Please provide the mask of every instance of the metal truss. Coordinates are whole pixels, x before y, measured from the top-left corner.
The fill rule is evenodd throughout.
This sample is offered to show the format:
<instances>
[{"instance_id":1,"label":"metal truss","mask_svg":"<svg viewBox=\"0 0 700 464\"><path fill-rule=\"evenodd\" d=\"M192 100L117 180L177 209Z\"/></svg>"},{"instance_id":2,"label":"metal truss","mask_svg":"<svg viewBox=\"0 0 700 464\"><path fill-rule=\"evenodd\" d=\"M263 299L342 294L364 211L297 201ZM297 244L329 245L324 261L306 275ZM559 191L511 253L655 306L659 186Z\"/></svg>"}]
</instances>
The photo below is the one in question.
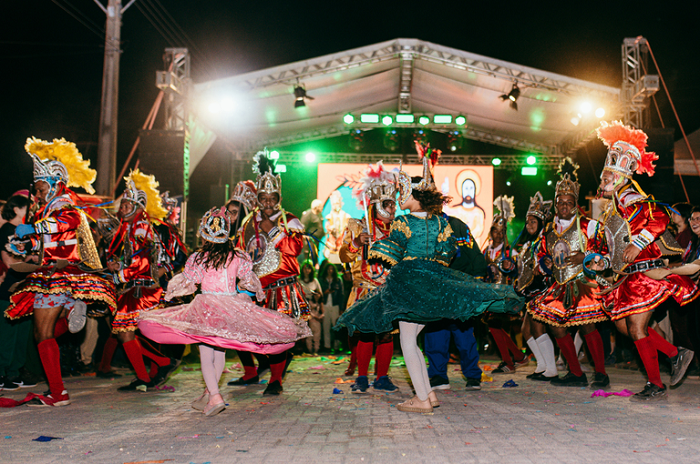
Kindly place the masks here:
<instances>
[{"instance_id":1,"label":"metal truss","mask_svg":"<svg viewBox=\"0 0 700 464\"><path fill-rule=\"evenodd\" d=\"M410 113L412 107L411 94L413 71L413 55L410 50L400 52L400 76L398 110L399 113Z\"/></svg>"},{"instance_id":2,"label":"metal truss","mask_svg":"<svg viewBox=\"0 0 700 464\"><path fill-rule=\"evenodd\" d=\"M166 71L158 71L156 74L156 86L166 93L165 104L165 130L184 130L187 122L187 100L191 84L190 73L190 57L187 48L166 48L164 56Z\"/></svg>"},{"instance_id":3,"label":"metal truss","mask_svg":"<svg viewBox=\"0 0 700 464\"><path fill-rule=\"evenodd\" d=\"M623 122L638 128L644 128L644 111L648 106L648 98L654 95L660 88L658 75L646 74L643 61L642 53L646 53L647 40L641 36L636 38L625 38L622 47L622 66L623 78L620 99L624 109Z\"/></svg>"}]
</instances>

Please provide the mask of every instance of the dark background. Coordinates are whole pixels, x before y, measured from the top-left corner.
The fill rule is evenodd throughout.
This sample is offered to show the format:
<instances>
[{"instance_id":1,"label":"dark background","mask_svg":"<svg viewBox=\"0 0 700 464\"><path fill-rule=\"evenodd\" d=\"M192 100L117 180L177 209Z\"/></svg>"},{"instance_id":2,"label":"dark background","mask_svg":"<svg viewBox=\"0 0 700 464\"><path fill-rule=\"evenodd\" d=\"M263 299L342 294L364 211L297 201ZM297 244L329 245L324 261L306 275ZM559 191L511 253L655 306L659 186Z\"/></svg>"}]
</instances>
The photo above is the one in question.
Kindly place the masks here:
<instances>
[{"instance_id":1,"label":"dark background","mask_svg":"<svg viewBox=\"0 0 700 464\"><path fill-rule=\"evenodd\" d=\"M155 71L163 69L162 58L164 47L187 46L193 55L193 81L200 82L324 55L400 37L416 38L486 56L615 87L621 86L621 46L624 38L642 35L648 39L687 134L700 127L695 25L699 8L672 2L611 3L587 8L583 2L569 7L564 2L548 4L492 2L488 6L467 2L260 2L168 0L138 0L123 15L119 110L118 169L122 166L156 96ZM6 2L0 25L0 46L3 62L4 86L0 132L4 143L0 157L0 199L27 185L31 179L31 163L23 148L26 138L33 135L47 140L63 137L78 144L85 157L95 160L99 122L105 15L92 0L27 0ZM230 181L231 162L218 144L205 158L192 179L192 205L199 210L210 207L211 186L222 185ZM315 180L315 169L303 166L284 175L286 207L297 214L307 207L315 192L307 192L292 177L309 182ZM597 140L578 153L583 195L595 190L605 151ZM497 193L518 194L519 209L526 207L527 198L554 176L554 172L542 172L539 179L521 179L518 173L510 190L502 186L513 173L496 171ZM671 202L684 200L667 158L656 183L646 181L642 185ZM667 142L680 138L678 126L663 89L656 96L663 124L672 131L658 136ZM462 151L474 150L484 154L488 148L466 139ZM166 23L178 31L179 39L160 35ZM663 125L652 105L652 126L659 128ZM329 146L347 144L347 140L328 141Z\"/></svg>"}]
</instances>

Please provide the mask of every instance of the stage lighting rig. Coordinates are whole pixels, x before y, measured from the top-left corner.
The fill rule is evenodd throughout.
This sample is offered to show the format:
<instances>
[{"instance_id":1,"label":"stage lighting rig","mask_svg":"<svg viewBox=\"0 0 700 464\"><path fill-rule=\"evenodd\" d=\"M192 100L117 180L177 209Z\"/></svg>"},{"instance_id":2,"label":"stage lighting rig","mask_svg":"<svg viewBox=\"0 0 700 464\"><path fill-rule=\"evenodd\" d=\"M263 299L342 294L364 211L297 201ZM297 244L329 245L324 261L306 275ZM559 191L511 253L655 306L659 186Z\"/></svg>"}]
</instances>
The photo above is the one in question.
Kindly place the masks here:
<instances>
[{"instance_id":1,"label":"stage lighting rig","mask_svg":"<svg viewBox=\"0 0 700 464\"><path fill-rule=\"evenodd\" d=\"M513 85L512 89L508 94L504 94L499 97L504 101L510 99L510 107L517 111L518 109L517 101L520 95L521 91L518 86L516 81Z\"/></svg>"},{"instance_id":2,"label":"stage lighting rig","mask_svg":"<svg viewBox=\"0 0 700 464\"><path fill-rule=\"evenodd\" d=\"M306 105L305 100L313 100L315 99L307 94L304 86L298 83L294 90L295 101L294 106L296 108L305 107Z\"/></svg>"}]
</instances>

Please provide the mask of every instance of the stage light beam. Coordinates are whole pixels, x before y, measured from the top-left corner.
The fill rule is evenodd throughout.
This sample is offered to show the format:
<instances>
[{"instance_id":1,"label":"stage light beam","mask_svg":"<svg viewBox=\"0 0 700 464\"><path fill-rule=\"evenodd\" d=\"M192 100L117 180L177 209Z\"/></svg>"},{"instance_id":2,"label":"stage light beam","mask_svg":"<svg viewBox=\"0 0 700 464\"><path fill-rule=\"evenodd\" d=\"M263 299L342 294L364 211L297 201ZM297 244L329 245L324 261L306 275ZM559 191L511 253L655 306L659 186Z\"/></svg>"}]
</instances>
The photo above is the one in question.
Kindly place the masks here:
<instances>
[{"instance_id":1,"label":"stage light beam","mask_svg":"<svg viewBox=\"0 0 700 464\"><path fill-rule=\"evenodd\" d=\"M311 152L307 152L309 153L306 153L305 158L307 162L312 163L316 161L316 157L315 153Z\"/></svg>"},{"instance_id":2,"label":"stage light beam","mask_svg":"<svg viewBox=\"0 0 700 464\"><path fill-rule=\"evenodd\" d=\"M343 118L344 123L350 125L348 124L353 124L355 120L354 116L351 114L346 114Z\"/></svg>"},{"instance_id":3,"label":"stage light beam","mask_svg":"<svg viewBox=\"0 0 700 464\"><path fill-rule=\"evenodd\" d=\"M393 122L393 118L389 115L386 115L382 117L382 124L386 126L390 126Z\"/></svg>"},{"instance_id":4,"label":"stage light beam","mask_svg":"<svg viewBox=\"0 0 700 464\"><path fill-rule=\"evenodd\" d=\"M531 155L527 157L526 162L527 164L531 166L537 163L537 158L533 155Z\"/></svg>"},{"instance_id":5,"label":"stage light beam","mask_svg":"<svg viewBox=\"0 0 700 464\"><path fill-rule=\"evenodd\" d=\"M276 160L279 159L280 155L280 153L276 150L274 150L270 152L270 159Z\"/></svg>"}]
</instances>

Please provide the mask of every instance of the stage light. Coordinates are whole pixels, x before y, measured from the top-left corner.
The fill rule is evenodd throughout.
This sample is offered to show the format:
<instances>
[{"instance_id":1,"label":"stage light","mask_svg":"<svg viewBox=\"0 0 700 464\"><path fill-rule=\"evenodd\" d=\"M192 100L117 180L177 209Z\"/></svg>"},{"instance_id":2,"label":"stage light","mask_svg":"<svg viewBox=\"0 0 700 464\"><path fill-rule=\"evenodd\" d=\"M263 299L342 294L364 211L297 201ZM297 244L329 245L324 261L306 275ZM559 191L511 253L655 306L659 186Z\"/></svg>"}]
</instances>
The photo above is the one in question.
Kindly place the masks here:
<instances>
[{"instance_id":1,"label":"stage light","mask_svg":"<svg viewBox=\"0 0 700 464\"><path fill-rule=\"evenodd\" d=\"M510 180L507 180L506 183L506 185L510 187L512 184Z\"/></svg>"},{"instance_id":2,"label":"stage light","mask_svg":"<svg viewBox=\"0 0 700 464\"><path fill-rule=\"evenodd\" d=\"M393 123L393 119L391 116L387 115L386 115L382 117L382 124L386 125L384 126L389 126Z\"/></svg>"},{"instance_id":3,"label":"stage light","mask_svg":"<svg viewBox=\"0 0 700 464\"><path fill-rule=\"evenodd\" d=\"M298 84L294 89L293 94L294 92L295 100L294 107L297 108L306 106L305 101L306 99L311 100L315 98L308 96L304 87Z\"/></svg>"},{"instance_id":4,"label":"stage light","mask_svg":"<svg viewBox=\"0 0 700 464\"><path fill-rule=\"evenodd\" d=\"M522 167L521 170L521 175L526 176L536 176L538 171L537 167Z\"/></svg>"},{"instance_id":5,"label":"stage light","mask_svg":"<svg viewBox=\"0 0 700 464\"><path fill-rule=\"evenodd\" d=\"M228 113L233 112L236 108L236 103L234 99L230 97L227 97L222 100L222 110Z\"/></svg>"},{"instance_id":6,"label":"stage light","mask_svg":"<svg viewBox=\"0 0 700 464\"><path fill-rule=\"evenodd\" d=\"M586 114L590 113L592 110L592 104L589 102L583 102L582 104L581 102L580 109L581 113Z\"/></svg>"},{"instance_id":7,"label":"stage light","mask_svg":"<svg viewBox=\"0 0 700 464\"><path fill-rule=\"evenodd\" d=\"M409 124L410 124L414 123L415 119L415 118L413 114L408 114L400 113L396 115L396 123Z\"/></svg>"},{"instance_id":8,"label":"stage light","mask_svg":"<svg viewBox=\"0 0 700 464\"><path fill-rule=\"evenodd\" d=\"M427 116L420 116L418 120L418 121L421 125L425 125L429 124L430 120L431 119Z\"/></svg>"},{"instance_id":9,"label":"stage light","mask_svg":"<svg viewBox=\"0 0 700 464\"><path fill-rule=\"evenodd\" d=\"M275 173L284 173L288 170L286 170L286 165L282 164L277 164L275 167Z\"/></svg>"},{"instance_id":10,"label":"stage light","mask_svg":"<svg viewBox=\"0 0 700 464\"><path fill-rule=\"evenodd\" d=\"M452 115L434 115L433 120L434 124L451 124L452 122Z\"/></svg>"},{"instance_id":11,"label":"stage light","mask_svg":"<svg viewBox=\"0 0 700 464\"><path fill-rule=\"evenodd\" d=\"M553 182L551 181L553 180L548 180L547 183L548 186L551 186Z\"/></svg>"},{"instance_id":12,"label":"stage light","mask_svg":"<svg viewBox=\"0 0 700 464\"><path fill-rule=\"evenodd\" d=\"M574 126L578 126L581 121L581 115L579 114L576 115L571 117L570 121Z\"/></svg>"},{"instance_id":13,"label":"stage light","mask_svg":"<svg viewBox=\"0 0 700 464\"><path fill-rule=\"evenodd\" d=\"M360 118L361 123L368 124L375 124L379 123L379 115L377 114L362 114L361 113Z\"/></svg>"},{"instance_id":14,"label":"stage light","mask_svg":"<svg viewBox=\"0 0 700 464\"><path fill-rule=\"evenodd\" d=\"M493 158L491 162L493 166L500 166L502 162L502 160L500 158L496 157L497 158Z\"/></svg>"},{"instance_id":15,"label":"stage light","mask_svg":"<svg viewBox=\"0 0 700 464\"><path fill-rule=\"evenodd\" d=\"M461 126L465 125L467 121L467 119L465 116L461 115L460 115L455 118L455 124Z\"/></svg>"},{"instance_id":16,"label":"stage light","mask_svg":"<svg viewBox=\"0 0 700 464\"><path fill-rule=\"evenodd\" d=\"M503 101L510 100L510 107L517 111L518 109L517 101L519 97L521 92L517 85L517 80L513 85L511 91L507 94L502 94L500 97Z\"/></svg>"},{"instance_id":17,"label":"stage light","mask_svg":"<svg viewBox=\"0 0 700 464\"><path fill-rule=\"evenodd\" d=\"M531 166L535 164L537 162L537 158L533 155L527 156L526 163Z\"/></svg>"},{"instance_id":18,"label":"stage light","mask_svg":"<svg viewBox=\"0 0 700 464\"><path fill-rule=\"evenodd\" d=\"M270 152L270 159L274 159L275 160L279 159L280 155L280 154L278 151L274 150Z\"/></svg>"},{"instance_id":19,"label":"stage light","mask_svg":"<svg viewBox=\"0 0 700 464\"><path fill-rule=\"evenodd\" d=\"M351 114L346 114L343 118L344 123L350 125L348 124L353 124L355 120L354 116Z\"/></svg>"},{"instance_id":20,"label":"stage light","mask_svg":"<svg viewBox=\"0 0 700 464\"><path fill-rule=\"evenodd\" d=\"M398 131L394 129L389 129L385 134L383 144L385 148L391 151L395 151L399 148L400 142Z\"/></svg>"},{"instance_id":21,"label":"stage light","mask_svg":"<svg viewBox=\"0 0 700 464\"><path fill-rule=\"evenodd\" d=\"M427 142L428 134L426 130L421 129L417 129L413 131L413 138L414 142L423 143L423 142Z\"/></svg>"},{"instance_id":22,"label":"stage light","mask_svg":"<svg viewBox=\"0 0 700 464\"><path fill-rule=\"evenodd\" d=\"M359 152L364 148L364 131L356 129L350 133L350 137L348 142L350 147Z\"/></svg>"},{"instance_id":23,"label":"stage light","mask_svg":"<svg viewBox=\"0 0 700 464\"><path fill-rule=\"evenodd\" d=\"M307 154L306 152L305 158L307 162L312 163L316 160L316 155L312 152L308 152Z\"/></svg>"},{"instance_id":24,"label":"stage light","mask_svg":"<svg viewBox=\"0 0 700 464\"><path fill-rule=\"evenodd\" d=\"M217 114L221 111L221 107L219 103L212 103L208 105L208 110L213 114Z\"/></svg>"},{"instance_id":25,"label":"stage light","mask_svg":"<svg viewBox=\"0 0 700 464\"><path fill-rule=\"evenodd\" d=\"M454 152L462 147L463 142L460 131L451 131L448 134L447 142L448 141L447 145L450 151Z\"/></svg>"},{"instance_id":26,"label":"stage light","mask_svg":"<svg viewBox=\"0 0 700 464\"><path fill-rule=\"evenodd\" d=\"M604 117L606 112L604 108L600 107L595 110L595 116L600 119Z\"/></svg>"}]
</instances>

